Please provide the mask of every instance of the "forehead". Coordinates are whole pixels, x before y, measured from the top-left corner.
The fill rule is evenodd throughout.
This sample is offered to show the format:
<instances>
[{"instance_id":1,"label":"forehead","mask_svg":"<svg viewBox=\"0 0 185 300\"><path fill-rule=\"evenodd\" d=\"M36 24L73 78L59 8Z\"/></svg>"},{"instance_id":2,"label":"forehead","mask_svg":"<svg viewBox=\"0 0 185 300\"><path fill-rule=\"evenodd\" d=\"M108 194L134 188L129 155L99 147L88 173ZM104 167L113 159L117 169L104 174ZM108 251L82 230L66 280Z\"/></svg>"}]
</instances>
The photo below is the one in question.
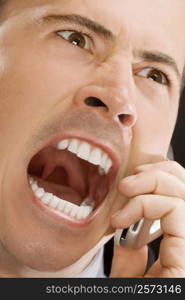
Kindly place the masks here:
<instances>
[{"instance_id":1,"label":"forehead","mask_svg":"<svg viewBox=\"0 0 185 300\"><path fill-rule=\"evenodd\" d=\"M108 26L114 27L115 31L119 31L123 25L134 27L136 23L139 27L147 23L151 30L153 26L157 29L160 28L159 33L164 30L178 27L184 21L185 26L184 16L185 10L185 0L157 0L153 1L149 0L99 0L28 0L8 0L9 6L9 11L14 14L33 10L36 15L40 11L44 11L51 10L55 11L59 10L67 12L74 12L97 19L96 21L102 22Z\"/></svg>"},{"instance_id":2,"label":"forehead","mask_svg":"<svg viewBox=\"0 0 185 300\"><path fill-rule=\"evenodd\" d=\"M172 20L176 22L176 18L179 19L184 19L185 4L183 0L154 0L156 1L148 0L100 0L102 1L96 0L36 0L6 0L10 5L8 6L12 8L12 13L20 10L24 10L27 8L34 8L38 10L42 7L48 8L59 9L65 9L79 11L83 14L88 15L95 15L97 19L104 19L108 16L109 19L114 19L114 23L118 23L118 25L122 18L123 23L126 17L126 21L131 17L133 21L137 22L142 21L142 23L146 21L159 21L161 24L162 18L166 23L167 19L170 25ZM155 26L159 25L155 22ZM145 17L143 20L143 15Z\"/></svg>"},{"instance_id":3,"label":"forehead","mask_svg":"<svg viewBox=\"0 0 185 300\"><path fill-rule=\"evenodd\" d=\"M35 8L43 6L63 7L71 9L79 10L87 14L95 13L97 18L106 16L106 13L111 12L111 16L110 14L109 17L122 16L126 17L132 15L132 18L138 20L142 19L141 13L145 14L145 18L153 16L155 20L161 20L161 16L170 20L174 20L176 16L180 17L181 14L183 19L184 19L185 0L179 0L176 1L172 0L154 0L156 1L148 0L100 0L102 1L96 0L39 0L6 0L11 6L14 10L30 8Z\"/></svg>"},{"instance_id":4,"label":"forehead","mask_svg":"<svg viewBox=\"0 0 185 300\"><path fill-rule=\"evenodd\" d=\"M179 0L176 1L172 0L100 0L30 0L9 0L8 13L13 16L17 16L20 20L29 22L29 20L41 17L43 15L60 13L61 14L78 14L86 17L104 26L116 35L123 43L125 48L132 46L137 48L146 47L149 51L150 49L159 51L162 49L168 53L169 55L176 56L177 63L184 64L185 42L185 0Z\"/></svg>"}]
</instances>

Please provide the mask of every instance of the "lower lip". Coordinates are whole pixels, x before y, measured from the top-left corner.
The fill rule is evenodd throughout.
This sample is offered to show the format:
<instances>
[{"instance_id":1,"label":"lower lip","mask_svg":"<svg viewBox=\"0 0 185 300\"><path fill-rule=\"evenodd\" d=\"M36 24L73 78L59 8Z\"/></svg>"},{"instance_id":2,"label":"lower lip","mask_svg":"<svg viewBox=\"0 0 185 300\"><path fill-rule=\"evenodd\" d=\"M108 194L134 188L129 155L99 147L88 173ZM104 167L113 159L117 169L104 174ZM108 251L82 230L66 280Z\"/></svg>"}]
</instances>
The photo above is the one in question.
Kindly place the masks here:
<instances>
[{"instance_id":1,"label":"lower lip","mask_svg":"<svg viewBox=\"0 0 185 300\"><path fill-rule=\"evenodd\" d=\"M31 189L32 195L32 200L34 204L35 205L46 214L54 220L60 223L63 223L71 227L79 228L83 228L87 226L91 223L93 222L93 221L96 217L100 213L102 206L103 203L90 214L90 216L82 220L76 220L71 218L71 217L64 214L63 213L51 208L43 203L38 199L35 196Z\"/></svg>"}]
</instances>

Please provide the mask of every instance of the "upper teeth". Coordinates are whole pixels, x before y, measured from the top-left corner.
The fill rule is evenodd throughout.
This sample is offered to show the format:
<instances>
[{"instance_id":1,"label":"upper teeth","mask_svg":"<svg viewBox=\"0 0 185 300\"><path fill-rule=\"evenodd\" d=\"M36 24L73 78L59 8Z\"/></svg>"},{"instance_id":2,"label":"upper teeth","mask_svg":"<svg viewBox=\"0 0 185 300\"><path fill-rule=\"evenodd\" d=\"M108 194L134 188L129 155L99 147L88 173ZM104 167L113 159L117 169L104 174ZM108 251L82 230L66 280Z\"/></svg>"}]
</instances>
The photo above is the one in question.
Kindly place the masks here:
<instances>
[{"instance_id":1,"label":"upper teeth","mask_svg":"<svg viewBox=\"0 0 185 300\"><path fill-rule=\"evenodd\" d=\"M65 150L66 149L71 152L75 154L79 157L95 165L99 165L100 166L99 170L101 175L103 173L108 174L109 171L112 166L112 161L108 155L108 154L104 152L104 151L97 147L94 147L87 142L83 142L77 139L65 139L57 144L57 149L61 150Z\"/></svg>"}]
</instances>

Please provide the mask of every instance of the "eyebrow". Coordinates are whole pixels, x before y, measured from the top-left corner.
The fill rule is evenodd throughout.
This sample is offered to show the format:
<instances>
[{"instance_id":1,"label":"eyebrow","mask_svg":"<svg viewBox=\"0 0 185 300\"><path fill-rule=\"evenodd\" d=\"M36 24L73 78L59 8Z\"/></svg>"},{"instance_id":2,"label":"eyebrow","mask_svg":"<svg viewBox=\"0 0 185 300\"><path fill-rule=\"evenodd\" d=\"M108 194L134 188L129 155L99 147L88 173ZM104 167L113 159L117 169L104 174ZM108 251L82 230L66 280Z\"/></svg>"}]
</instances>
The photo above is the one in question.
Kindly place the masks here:
<instances>
[{"instance_id":1,"label":"eyebrow","mask_svg":"<svg viewBox=\"0 0 185 300\"><path fill-rule=\"evenodd\" d=\"M107 40L109 41L113 41L116 39L116 35L102 25L90 19L77 14L67 14L63 15L59 14L53 14L51 15L43 16L41 20L41 22L48 23L69 23L73 25L78 25L85 28L90 30ZM164 64L170 66L175 72L178 78L178 79L182 80L182 77L175 61L172 57L166 54L159 51L150 51L139 49L141 50L134 51L135 56L144 59L145 61L152 62L156 62Z\"/></svg>"},{"instance_id":2,"label":"eyebrow","mask_svg":"<svg viewBox=\"0 0 185 300\"><path fill-rule=\"evenodd\" d=\"M55 15L52 15L44 16L41 21L47 23L55 22L56 23L69 23L75 25L79 25L86 28L90 30L107 40L109 40L111 41L115 39L115 35L109 30L107 29L102 25L90 19L77 14L63 15L53 14Z\"/></svg>"},{"instance_id":3,"label":"eyebrow","mask_svg":"<svg viewBox=\"0 0 185 300\"><path fill-rule=\"evenodd\" d=\"M179 70L177 65L174 59L170 56L166 54L159 51L150 51L142 50L139 50L135 51L135 56L144 59L145 61L152 62L156 62L164 64L171 67L176 74L178 78L178 79L182 79L182 77Z\"/></svg>"}]
</instances>

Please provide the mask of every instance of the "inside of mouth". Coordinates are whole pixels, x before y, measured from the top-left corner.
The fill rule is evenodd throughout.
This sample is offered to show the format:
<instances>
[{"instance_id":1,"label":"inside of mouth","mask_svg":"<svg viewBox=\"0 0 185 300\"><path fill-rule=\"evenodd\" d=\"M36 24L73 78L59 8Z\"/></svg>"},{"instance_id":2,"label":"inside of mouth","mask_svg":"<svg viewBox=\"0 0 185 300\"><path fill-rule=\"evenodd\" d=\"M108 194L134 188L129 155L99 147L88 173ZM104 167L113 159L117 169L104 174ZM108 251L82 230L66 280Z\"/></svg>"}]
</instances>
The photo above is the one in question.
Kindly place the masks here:
<instances>
[{"instance_id":1,"label":"inside of mouth","mask_svg":"<svg viewBox=\"0 0 185 300\"><path fill-rule=\"evenodd\" d=\"M28 175L36 180L39 186L45 190L45 192L51 193L61 199L80 206L83 201L88 198L89 200L94 202L94 209L102 203L108 193L109 189L109 182L108 175L104 175L100 174L99 170L99 166L94 165L78 157L74 154L66 150L59 150L54 147L47 147L35 155L31 160L28 167Z\"/></svg>"}]
</instances>

